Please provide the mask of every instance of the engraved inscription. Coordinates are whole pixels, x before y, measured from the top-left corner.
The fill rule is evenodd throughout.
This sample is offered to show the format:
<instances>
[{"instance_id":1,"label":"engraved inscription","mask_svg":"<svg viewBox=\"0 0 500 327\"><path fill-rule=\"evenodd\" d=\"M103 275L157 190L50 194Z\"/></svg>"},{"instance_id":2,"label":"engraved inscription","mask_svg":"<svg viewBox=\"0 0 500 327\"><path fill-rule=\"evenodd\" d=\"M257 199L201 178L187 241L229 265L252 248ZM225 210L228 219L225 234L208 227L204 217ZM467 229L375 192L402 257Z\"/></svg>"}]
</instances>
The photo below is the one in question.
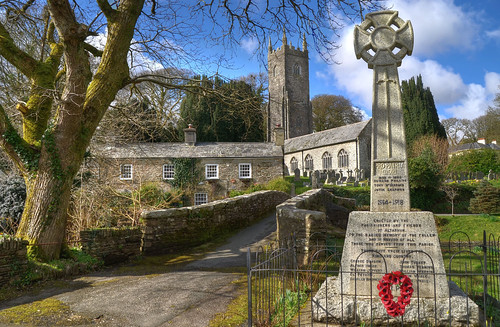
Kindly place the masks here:
<instances>
[{"instance_id":1,"label":"engraved inscription","mask_svg":"<svg viewBox=\"0 0 500 327\"><path fill-rule=\"evenodd\" d=\"M384 273L386 263L389 271L401 269L413 279L418 275L419 285L424 293L433 289L433 280L432 275L433 267L429 257L417 251L423 251L430 254L436 252L437 232L422 231L426 229L421 222L416 222L406 218L377 218L372 221L360 223L357 231L348 231L346 236L350 241L350 251L351 255L349 259L348 266L351 272L355 272L358 292L370 289L370 283L374 288Z\"/></svg>"},{"instance_id":2,"label":"engraved inscription","mask_svg":"<svg viewBox=\"0 0 500 327\"><path fill-rule=\"evenodd\" d=\"M406 175L405 167L404 162L376 162L375 165L375 175Z\"/></svg>"}]
</instances>

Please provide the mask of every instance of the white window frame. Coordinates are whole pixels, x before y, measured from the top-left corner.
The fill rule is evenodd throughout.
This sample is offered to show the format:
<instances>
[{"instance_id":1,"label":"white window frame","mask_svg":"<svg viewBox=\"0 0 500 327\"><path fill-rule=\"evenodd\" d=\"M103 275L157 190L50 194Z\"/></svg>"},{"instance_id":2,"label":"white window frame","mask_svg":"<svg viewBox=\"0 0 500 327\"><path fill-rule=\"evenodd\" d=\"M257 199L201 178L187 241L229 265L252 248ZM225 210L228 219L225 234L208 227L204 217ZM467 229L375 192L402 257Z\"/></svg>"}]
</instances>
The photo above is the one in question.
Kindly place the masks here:
<instances>
[{"instance_id":1,"label":"white window frame","mask_svg":"<svg viewBox=\"0 0 500 327\"><path fill-rule=\"evenodd\" d=\"M195 193L194 196L194 205L199 205L208 203L208 194L206 193Z\"/></svg>"},{"instance_id":2,"label":"white window frame","mask_svg":"<svg viewBox=\"0 0 500 327\"><path fill-rule=\"evenodd\" d=\"M251 163L240 163L238 167L239 174L239 178L242 179L247 179L252 178L252 167ZM245 167L248 167L248 169L245 169ZM244 174L241 173L243 172Z\"/></svg>"},{"instance_id":3,"label":"white window frame","mask_svg":"<svg viewBox=\"0 0 500 327\"><path fill-rule=\"evenodd\" d=\"M206 164L205 167L205 177L207 180L210 179L219 179L219 165L217 164ZM215 166L215 171L212 171L212 167L213 169ZM212 174L215 172L215 175Z\"/></svg>"},{"instance_id":4,"label":"white window frame","mask_svg":"<svg viewBox=\"0 0 500 327\"><path fill-rule=\"evenodd\" d=\"M133 165L131 164L121 164L120 167L120 180L132 180L133 178ZM130 171L128 172L125 171L126 168L130 167ZM127 174L127 176L124 175Z\"/></svg>"},{"instance_id":5,"label":"white window frame","mask_svg":"<svg viewBox=\"0 0 500 327\"><path fill-rule=\"evenodd\" d=\"M166 164L164 164L162 168L162 175L164 180L173 180L175 175L175 169L174 164L170 163Z\"/></svg>"}]
</instances>

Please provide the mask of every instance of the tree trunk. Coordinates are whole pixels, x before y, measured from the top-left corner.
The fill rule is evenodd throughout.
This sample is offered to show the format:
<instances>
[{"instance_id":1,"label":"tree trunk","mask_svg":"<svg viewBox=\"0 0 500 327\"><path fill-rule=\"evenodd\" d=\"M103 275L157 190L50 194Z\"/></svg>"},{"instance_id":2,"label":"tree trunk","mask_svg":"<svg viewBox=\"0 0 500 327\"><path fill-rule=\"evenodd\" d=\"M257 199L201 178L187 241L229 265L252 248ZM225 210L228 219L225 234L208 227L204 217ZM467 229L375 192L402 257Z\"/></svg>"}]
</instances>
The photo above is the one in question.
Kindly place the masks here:
<instances>
[{"instance_id":1,"label":"tree trunk","mask_svg":"<svg viewBox=\"0 0 500 327\"><path fill-rule=\"evenodd\" d=\"M69 203L71 187L74 176L74 174L60 174L61 170L54 169L54 159L46 150L40 159L40 169L37 175L30 178L25 178L27 194L23 215L16 236L20 237L29 241L28 255L44 261L48 261L58 258L65 238L65 232L67 220L67 211Z\"/></svg>"}]
</instances>

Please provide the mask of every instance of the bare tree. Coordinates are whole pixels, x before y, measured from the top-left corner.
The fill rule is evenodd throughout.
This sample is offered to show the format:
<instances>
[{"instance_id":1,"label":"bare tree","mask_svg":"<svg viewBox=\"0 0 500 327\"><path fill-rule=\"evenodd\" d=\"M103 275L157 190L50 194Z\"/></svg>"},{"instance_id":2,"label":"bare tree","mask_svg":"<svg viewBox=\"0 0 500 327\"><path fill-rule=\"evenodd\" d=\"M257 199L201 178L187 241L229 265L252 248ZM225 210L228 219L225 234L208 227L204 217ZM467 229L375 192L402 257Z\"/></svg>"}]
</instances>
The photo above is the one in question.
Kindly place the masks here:
<instances>
[{"instance_id":1,"label":"bare tree","mask_svg":"<svg viewBox=\"0 0 500 327\"><path fill-rule=\"evenodd\" d=\"M359 19L363 12L378 7L378 1L319 0L313 3L291 0L261 2L252 0L231 3L221 0L190 2L186 1L124 0L111 3L106 0L84 2L64 0L31 1L12 0L0 3L0 57L16 71L16 80L26 88L26 97L16 97L15 114L7 101L0 103L0 145L24 177L27 189L27 199L17 235L29 241L29 254L45 260L59 257L67 222L67 212L72 183L97 127L119 90L146 82L153 82L171 89L183 88L170 79L153 73L159 68L191 66L191 69L207 66L205 59L219 59L207 54L203 46L209 40L229 45L236 44L244 37L254 38L262 44L270 34L275 35L283 28L295 32L311 35L320 54L326 58L337 46L333 36L346 19ZM25 32L34 35L34 42L25 42ZM22 127L17 128L16 119L20 121Z\"/></svg>"}]
</instances>

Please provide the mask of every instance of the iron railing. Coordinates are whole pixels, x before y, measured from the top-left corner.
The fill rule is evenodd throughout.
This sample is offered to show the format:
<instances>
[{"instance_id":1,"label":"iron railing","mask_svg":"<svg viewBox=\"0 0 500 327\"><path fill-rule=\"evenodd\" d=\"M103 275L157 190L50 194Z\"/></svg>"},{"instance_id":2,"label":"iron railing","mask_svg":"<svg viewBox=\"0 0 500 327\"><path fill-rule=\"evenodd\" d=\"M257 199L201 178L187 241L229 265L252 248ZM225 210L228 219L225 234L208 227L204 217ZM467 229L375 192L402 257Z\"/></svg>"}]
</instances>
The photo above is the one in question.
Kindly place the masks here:
<instances>
[{"instance_id":1,"label":"iron railing","mask_svg":"<svg viewBox=\"0 0 500 327\"><path fill-rule=\"evenodd\" d=\"M434 296L420 297L419 291L421 276L430 274L430 280L443 279L443 273L436 272L432 258L423 251L413 251L402 258L402 266L413 255L428 256L432 268L425 271L416 270L407 274L412 278L414 291L411 302L406 313L402 316L394 318L384 312L382 319L379 308L381 304L377 294L366 297L358 296L359 288L355 287L355 296L343 294L341 283L334 288L333 284L345 274L354 274L356 280L360 274L357 270L357 264L348 271L342 271L341 266L342 240L336 240L327 236L317 238L308 249L304 249L297 240L293 239L263 247L253 254L249 251L247 255L248 271L248 326L291 326L384 325L414 325L465 326L474 325L491 326L500 325L500 238L484 233L482 242L471 243L467 233L458 232L451 235L447 243L441 243L448 284L444 287L450 287L450 295L446 301L436 293L441 285L432 284ZM322 292L337 292L337 302L332 303L328 300L322 302L318 300L320 287ZM367 280L377 282L386 272L377 271L370 266L370 270L362 272L369 275ZM383 259L383 254L366 251L360 255L377 255ZM455 297L459 293L464 296Z\"/></svg>"}]
</instances>

